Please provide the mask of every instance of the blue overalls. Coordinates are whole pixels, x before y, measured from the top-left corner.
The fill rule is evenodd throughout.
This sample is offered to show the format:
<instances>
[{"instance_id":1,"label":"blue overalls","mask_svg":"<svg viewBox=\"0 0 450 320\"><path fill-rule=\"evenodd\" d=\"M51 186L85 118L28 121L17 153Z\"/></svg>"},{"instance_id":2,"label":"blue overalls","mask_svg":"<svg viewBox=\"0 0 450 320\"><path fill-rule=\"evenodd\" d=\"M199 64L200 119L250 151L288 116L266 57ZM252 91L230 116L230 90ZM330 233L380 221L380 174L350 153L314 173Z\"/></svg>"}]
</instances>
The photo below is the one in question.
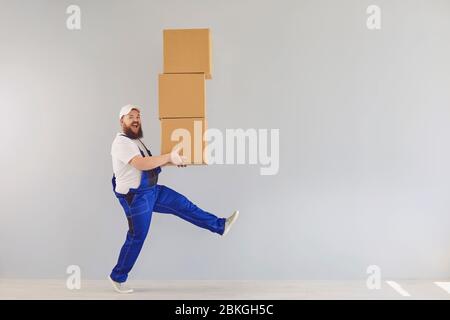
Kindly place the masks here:
<instances>
[{"instance_id":1,"label":"blue overalls","mask_svg":"<svg viewBox=\"0 0 450 320\"><path fill-rule=\"evenodd\" d=\"M114 174L112 180L113 190L125 212L128 222L129 229L127 233L125 242L122 246L116 266L114 267L110 276L115 282L126 282L129 273L136 261L148 232L150 225L153 211L161 213L166 213L173 214L193 224L219 234L223 235L225 224L225 218L220 218L199 208L184 196L166 186L157 184L158 175L161 171L160 167L154 169L142 172L140 184L138 188L131 188L127 194L120 194L115 191L116 184ZM151 155L150 151L144 146L149 154ZM142 156L145 157L144 153L140 150Z\"/></svg>"}]
</instances>

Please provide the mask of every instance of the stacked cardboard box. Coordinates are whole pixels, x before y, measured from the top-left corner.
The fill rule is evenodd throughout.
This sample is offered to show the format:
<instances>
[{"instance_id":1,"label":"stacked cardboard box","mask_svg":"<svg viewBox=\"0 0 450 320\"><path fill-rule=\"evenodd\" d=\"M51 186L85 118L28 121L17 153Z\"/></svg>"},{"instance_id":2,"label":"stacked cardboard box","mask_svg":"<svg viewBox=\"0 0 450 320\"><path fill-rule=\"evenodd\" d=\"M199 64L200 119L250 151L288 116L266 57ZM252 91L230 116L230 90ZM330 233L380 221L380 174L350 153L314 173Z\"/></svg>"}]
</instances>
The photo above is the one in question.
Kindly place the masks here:
<instances>
[{"instance_id":1,"label":"stacked cardboard box","mask_svg":"<svg viewBox=\"0 0 450 320\"><path fill-rule=\"evenodd\" d=\"M159 117L161 121L161 153L169 153L175 145L181 142L182 150L181 154L186 157L188 164L205 164L206 160L204 156L206 146L203 136L206 129L205 94L205 79L211 79L212 68L211 57L211 39L209 29L176 29L176 30L163 30L164 52L164 73L159 75Z\"/></svg>"}]
</instances>

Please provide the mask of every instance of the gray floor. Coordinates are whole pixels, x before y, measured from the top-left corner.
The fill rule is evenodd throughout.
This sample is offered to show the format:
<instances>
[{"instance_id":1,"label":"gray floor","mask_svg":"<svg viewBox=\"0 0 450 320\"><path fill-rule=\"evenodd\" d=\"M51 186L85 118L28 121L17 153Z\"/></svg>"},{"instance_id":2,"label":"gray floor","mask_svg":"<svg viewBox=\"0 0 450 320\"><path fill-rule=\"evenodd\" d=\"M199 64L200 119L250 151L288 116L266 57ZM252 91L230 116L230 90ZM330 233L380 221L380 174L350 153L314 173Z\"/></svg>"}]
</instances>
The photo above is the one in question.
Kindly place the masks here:
<instances>
[{"instance_id":1,"label":"gray floor","mask_svg":"<svg viewBox=\"0 0 450 320\"><path fill-rule=\"evenodd\" d=\"M173 300L186 299L200 300L207 299L217 300L246 299L334 299L450 299L450 293L438 286L432 281L395 281L401 286L403 294L408 293L409 297L403 295L384 281L379 290L368 290L365 281L221 281L199 280L181 281L177 280L169 281L129 281L129 285L136 289L134 294L118 294L114 292L106 280L83 280L79 290L68 290L64 279L54 280L44 279L40 280L32 279L0 279L0 299L152 299L169 299Z\"/></svg>"}]
</instances>

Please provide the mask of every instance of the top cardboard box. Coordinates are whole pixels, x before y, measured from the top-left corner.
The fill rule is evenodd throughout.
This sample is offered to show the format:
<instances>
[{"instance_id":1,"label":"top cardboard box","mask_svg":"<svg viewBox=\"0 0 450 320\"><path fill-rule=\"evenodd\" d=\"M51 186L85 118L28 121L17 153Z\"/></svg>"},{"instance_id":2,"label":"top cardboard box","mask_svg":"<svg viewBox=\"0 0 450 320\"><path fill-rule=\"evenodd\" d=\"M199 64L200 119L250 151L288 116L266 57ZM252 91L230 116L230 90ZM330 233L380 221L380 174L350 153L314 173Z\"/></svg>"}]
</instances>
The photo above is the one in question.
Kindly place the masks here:
<instances>
[{"instance_id":1,"label":"top cardboard box","mask_svg":"<svg viewBox=\"0 0 450 320\"><path fill-rule=\"evenodd\" d=\"M206 79L211 79L212 75L211 44L211 37L209 29L171 29L169 30L163 30L164 54L164 73L204 73Z\"/></svg>"}]
</instances>

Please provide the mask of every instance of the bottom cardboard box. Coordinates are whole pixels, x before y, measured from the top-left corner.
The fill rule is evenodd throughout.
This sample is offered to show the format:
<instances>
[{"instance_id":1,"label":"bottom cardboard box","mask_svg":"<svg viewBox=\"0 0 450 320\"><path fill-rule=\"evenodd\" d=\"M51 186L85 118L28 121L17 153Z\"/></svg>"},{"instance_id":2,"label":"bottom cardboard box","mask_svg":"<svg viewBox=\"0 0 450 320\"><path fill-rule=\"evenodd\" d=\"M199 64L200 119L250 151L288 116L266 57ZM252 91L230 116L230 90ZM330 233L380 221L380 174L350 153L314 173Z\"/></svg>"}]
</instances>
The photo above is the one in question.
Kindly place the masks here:
<instances>
[{"instance_id":1,"label":"bottom cardboard box","mask_svg":"<svg viewBox=\"0 0 450 320\"><path fill-rule=\"evenodd\" d=\"M180 145L182 147L180 154L188 159L187 160L186 164L207 164L207 160L205 156L206 144L204 138L204 134L206 130L206 118L165 118L161 120L161 154L170 153L176 145Z\"/></svg>"}]
</instances>

